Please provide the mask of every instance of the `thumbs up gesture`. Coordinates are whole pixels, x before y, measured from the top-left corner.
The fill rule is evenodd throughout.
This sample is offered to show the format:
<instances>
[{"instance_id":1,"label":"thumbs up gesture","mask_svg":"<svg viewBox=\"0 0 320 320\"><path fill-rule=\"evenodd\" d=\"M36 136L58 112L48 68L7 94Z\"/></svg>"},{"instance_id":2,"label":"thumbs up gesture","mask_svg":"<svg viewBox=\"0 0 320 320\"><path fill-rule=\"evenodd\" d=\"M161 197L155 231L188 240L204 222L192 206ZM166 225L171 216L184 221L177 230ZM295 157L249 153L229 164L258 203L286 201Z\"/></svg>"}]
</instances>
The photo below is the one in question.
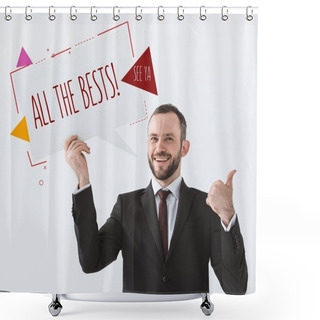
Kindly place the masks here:
<instances>
[{"instance_id":1,"label":"thumbs up gesture","mask_svg":"<svg viewBox=\"0 0 320 320\"><path fill-rule=\"evenodd\" d=\"M237 170L232 170L228 175L225 183L220 180L215 181L212 185L210 189L207 197L206 202L211 208L221 219L225 226L227 227L235 212L233 205L233 177Z\"/></svg>"}]
</instances>

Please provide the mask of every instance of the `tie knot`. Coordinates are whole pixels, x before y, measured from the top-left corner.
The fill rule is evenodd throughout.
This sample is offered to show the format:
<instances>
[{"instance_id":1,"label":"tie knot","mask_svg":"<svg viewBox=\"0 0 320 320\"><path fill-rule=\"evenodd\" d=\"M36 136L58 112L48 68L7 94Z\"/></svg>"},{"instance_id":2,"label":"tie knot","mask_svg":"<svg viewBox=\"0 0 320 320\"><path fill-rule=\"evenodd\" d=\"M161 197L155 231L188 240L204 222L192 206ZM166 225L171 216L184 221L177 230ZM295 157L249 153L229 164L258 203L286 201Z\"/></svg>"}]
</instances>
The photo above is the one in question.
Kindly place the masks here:
<instances>
[{"instance_id":1,"label":"tie knot","mask_svg":"<svg viewBox=\"0 0 320 320\"><path fill-rule=\"evenodd\" d=\"M169 190L167 191L163 190L159 190L158 193L159 196L161 200L165 201L167 197L171 192Z\"/></svg>"}]
</instances>

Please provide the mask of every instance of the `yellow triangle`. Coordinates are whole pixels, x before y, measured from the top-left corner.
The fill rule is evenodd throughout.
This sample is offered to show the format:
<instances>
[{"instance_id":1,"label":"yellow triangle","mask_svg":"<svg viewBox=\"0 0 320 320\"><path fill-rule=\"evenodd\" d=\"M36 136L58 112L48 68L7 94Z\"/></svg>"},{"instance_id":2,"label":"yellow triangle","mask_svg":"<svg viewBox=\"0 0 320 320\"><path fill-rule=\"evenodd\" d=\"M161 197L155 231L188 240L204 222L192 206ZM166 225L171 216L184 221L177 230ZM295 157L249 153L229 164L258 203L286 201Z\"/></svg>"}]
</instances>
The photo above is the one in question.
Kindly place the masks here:
<instances>
[{"instance_id":1,"label":"yellow triangle","mask_svg":"<svg viewBox=\"0 0 320 320\"><path fill-rule=\"evenodd\" d=\"M15 128L11 133L11 135L24 140L30 142L28 130L26 119L26 117L24 117Z\"/></svg>"}]
</instances>

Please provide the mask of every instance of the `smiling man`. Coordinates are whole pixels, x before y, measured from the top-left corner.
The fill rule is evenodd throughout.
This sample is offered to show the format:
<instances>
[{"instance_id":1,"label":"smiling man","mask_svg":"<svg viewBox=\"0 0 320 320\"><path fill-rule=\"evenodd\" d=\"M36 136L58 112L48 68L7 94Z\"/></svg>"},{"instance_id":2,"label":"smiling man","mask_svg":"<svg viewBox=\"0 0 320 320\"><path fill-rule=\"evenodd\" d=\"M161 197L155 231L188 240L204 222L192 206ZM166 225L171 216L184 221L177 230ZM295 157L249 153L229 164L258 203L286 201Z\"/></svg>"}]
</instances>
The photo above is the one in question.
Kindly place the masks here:
<instances>
[{"instance_id":1,"label":"smiling man","mask_svg":"<svg viewBox=\"0 0 320 320\"><path fill-rule=\"evenodd\" d=\"M173 112L163 113L161 112L172 110L172 106L168 107L166 105L158 108L154 113L150 120L148 127L148 159L151 170L155 179L164 187L168 185L180 176L181 168L181 157L184 157L188 152L190 143L186 139L186 124L183 116ZM179 115L182 118L180 123Z\"/></svg>"},{"instance_id":2,"label":"smiling man","mask_svg":"<svg viewBox=\"0 0 320 320\"><path fill-rule=\"evenodd\" d=\"M157 108L151 117L148 126L148 159L153 177L147 188L119 195L109 218L99 230L96 220L96 215L86 159L83 152L89 154L91 149L74 135L65 141L65 158L78 177L78 189L73 195L73 214L78 245L80 263L84 272L89 273L99 271L115 260L121 250L123 258L123 292L166 294L199 293L209 292L209 282L208 267L210 263L224 291L229 294L242 294L246 292L248 275L243 240L232 200L234 170L229 173L225 183L219 180L213 184L208 194L187 186L181 176L181 159L188 154L190 143L186 138L186 122L182 113L170 103Z\"/></svg>"}]
</instances>

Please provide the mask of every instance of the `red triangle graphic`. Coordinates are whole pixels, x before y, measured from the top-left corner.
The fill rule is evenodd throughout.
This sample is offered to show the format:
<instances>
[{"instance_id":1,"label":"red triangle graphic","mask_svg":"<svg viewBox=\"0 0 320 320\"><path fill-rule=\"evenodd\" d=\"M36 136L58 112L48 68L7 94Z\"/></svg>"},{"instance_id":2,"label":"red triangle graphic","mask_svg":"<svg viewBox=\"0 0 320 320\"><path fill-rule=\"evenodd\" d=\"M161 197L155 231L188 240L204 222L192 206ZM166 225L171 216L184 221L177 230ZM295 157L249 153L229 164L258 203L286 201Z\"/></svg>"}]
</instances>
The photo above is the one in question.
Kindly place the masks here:
<instances>
[{"instance_id":1,"label":"red triangle graphic","mask_svg":"<svg viewBox=\"0 0 320 320\"><path fill-rule=\"evenodd\" d=\"M17 65L17 69L19 67L27 66L33 64L33 63L23 47L22 47L19 58Z\"/></svg>"},{"instance_id":2,"label":"red triangle graphic","mask_svg":"<svg viewBox=\"0 0 320 320\"><path fill-rule=\"evenodd\" d=\"M154 94L158 96L157 90L153 67L151 56L150 48L149 46L146 50L132 67L123 78L122 81L129 84Z\"/></svg>"}]
</instances>

